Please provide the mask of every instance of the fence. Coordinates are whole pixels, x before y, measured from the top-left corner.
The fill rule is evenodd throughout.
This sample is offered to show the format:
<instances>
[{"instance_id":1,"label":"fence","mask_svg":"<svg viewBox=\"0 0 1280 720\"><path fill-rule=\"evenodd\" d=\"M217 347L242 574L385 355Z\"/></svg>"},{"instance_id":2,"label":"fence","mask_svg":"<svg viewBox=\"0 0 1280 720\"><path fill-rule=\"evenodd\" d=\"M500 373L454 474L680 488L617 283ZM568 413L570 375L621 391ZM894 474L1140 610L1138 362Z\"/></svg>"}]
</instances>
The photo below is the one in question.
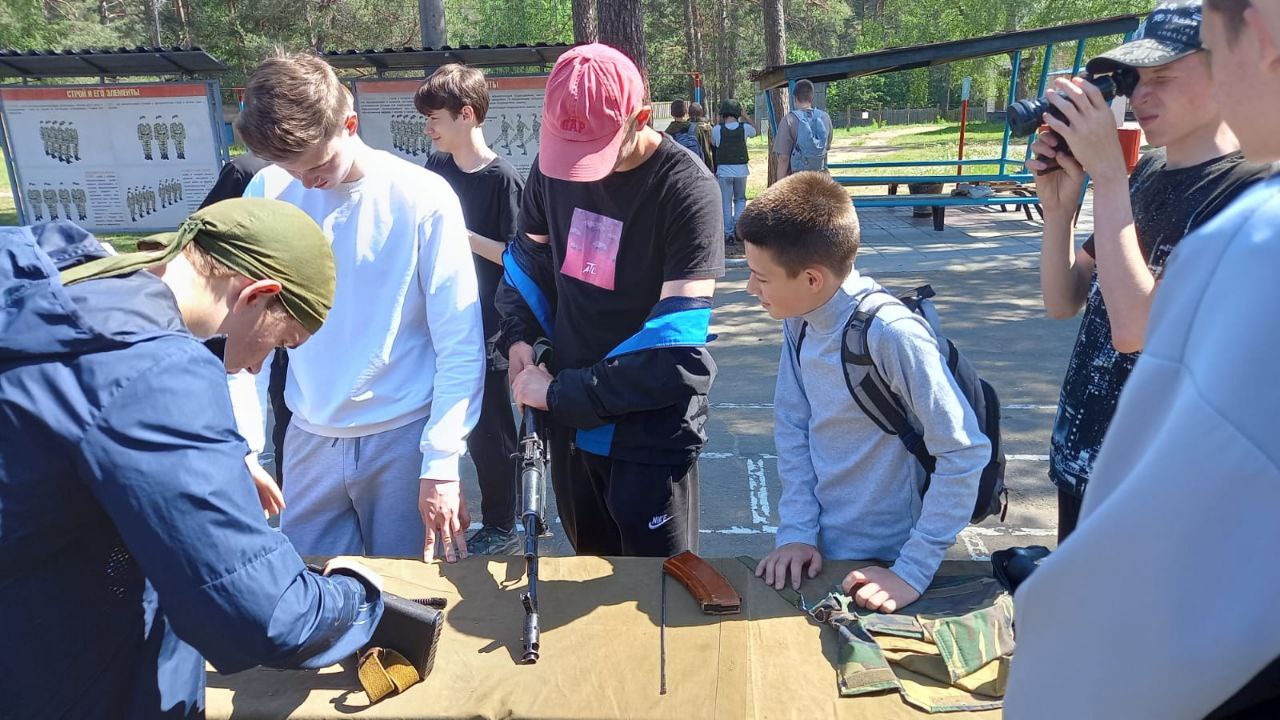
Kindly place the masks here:
<instances>
[{"instance_id":1,"label":"fence","mask_svg":"<svg viewBox=\"0 0 1280 720\"><path fill-rule=\"evenodd\" d=\"M901 125L934 123L941 119L957 123L960 118L960 109L956 108L946 111L936 108L895 109L859 109L855 108L827 109L832 116L834 125L839 128L858 127L876 124L885 125ZM968 116L969 122L980 123L991 121L1003 122L1003 112L988 113L985 107L970 105Z\"/></svg>"}]
</instances>

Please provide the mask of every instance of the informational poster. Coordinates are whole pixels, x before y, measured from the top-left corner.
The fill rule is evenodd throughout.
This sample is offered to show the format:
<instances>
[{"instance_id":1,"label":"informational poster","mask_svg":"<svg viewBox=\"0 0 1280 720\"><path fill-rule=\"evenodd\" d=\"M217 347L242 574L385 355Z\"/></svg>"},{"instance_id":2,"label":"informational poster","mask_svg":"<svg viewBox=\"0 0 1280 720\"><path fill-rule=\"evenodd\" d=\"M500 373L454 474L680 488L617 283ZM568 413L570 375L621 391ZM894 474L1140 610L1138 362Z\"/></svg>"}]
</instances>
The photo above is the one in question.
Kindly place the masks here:
<instances>
[{"instance_id":1,"label":"informational poster","mask_svg":"<svg viewBox=\"0 0 1280 720\"><path fill-rule=\"evenodd\" d=\"M391 152L411 162L422 165L433 148L430 137L426 135L426 118L417 112L413 100L414 94L422 83L421 79L400 79L382 80L355 80L354 91L362 138L371 146ZM547 76L530 77L489 77L490 104L483 128L485 141L493 151L510 162L520 174L526 175L537 154Z\"/></svg>"},{"instance_id":2,"label":"informational poster","mask_svg":"<svg viewBox=\"0 0 1280 720\"><path fill-rule=\"evenodd\" d=\"M71 220L91 231L144 232L171 230L197 208L217 178L221 156L219 137L215 132L212 107L215 86L202 82L126 85L12 87L0 89L0 110L4 118L8 157L17 183L13 190L26 224L61 219Z\"/></svg>"}]
</instances>

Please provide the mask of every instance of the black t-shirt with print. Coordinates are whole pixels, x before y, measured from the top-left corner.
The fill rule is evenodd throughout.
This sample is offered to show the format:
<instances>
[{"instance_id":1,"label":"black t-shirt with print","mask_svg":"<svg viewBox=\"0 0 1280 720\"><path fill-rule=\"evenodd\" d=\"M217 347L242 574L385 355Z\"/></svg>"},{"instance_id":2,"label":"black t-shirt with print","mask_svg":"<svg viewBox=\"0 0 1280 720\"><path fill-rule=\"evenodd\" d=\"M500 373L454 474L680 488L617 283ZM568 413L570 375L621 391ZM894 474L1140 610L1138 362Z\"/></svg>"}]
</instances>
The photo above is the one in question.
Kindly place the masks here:
<instances>
[{"instance_id":1,"label":"black t-shirt with print","mask_svg":"<svg viewBox=\"0 0 1280 720\"><path fill-rule=\"evenodd\" d=\"M660 295L663 282L721 277L724 271L722 214L719 188L710 172L691 154L664 134L656 153L636 169L613 173L599 182L585 183L556 180L542 175L536 161L530 172L521 208L519 230L530 235L549 235L556 278L555 358L558 369L587 367L601 360L611 350L641 328Z\"/></svg>"},{"instance_id":2,"label":"black t-shirt with print","mask_svg":"<svg viewBox=\"0 0 1280 720\"><path fill-rule=\"evenodd\" d=\"M1125 354L1114 350L1110 323L1095 269L1077 340L1063 382L1051 443L1049 476L1060 489L1083 496L1093 465L1115 412L1122 388L1128 380L1139 354ZM1151 271L1158 279L1172 250L1182 238L1214 216L1254 182L1268 176L1273 168L1244 162L1242 156L1234 154L1186 168L1168 169L1163 149L1146 154L1135 169L1129 183L1136 234ZM1093 237L1084 244L1083 251L1095 257Z\"/></svg>"},{"instance_id":3,"label":"black t-shirt with print","mask_svg":"<svg viewBox=\"0 0 1280 720\"><path fill-rule=\"evenodd\" d=\"M432 151L425 164L426 168L440 175L447 181L459 198L468 230L489 239L501 242L509 242L515 234L524 181L514 167L502 157L498 157L477 172L467 173L459 168L450 154ZM500 319L494 304L497 288L502 276L502 267L478 255L473 255L479 288L485 336L490 339L498 332Z\"/></svg>"}]
</instances>

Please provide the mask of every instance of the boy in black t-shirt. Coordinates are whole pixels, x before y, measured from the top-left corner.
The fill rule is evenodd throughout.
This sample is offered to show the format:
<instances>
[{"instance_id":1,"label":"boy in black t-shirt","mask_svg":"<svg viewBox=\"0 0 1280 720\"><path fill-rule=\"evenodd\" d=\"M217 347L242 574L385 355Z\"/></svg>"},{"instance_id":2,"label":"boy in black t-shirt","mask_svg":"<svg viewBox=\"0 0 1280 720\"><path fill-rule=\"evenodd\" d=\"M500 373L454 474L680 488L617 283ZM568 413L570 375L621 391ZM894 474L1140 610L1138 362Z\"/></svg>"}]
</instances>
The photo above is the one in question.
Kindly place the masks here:
<instances>
[{"instance_id":1,"label":"boy in black t-shirt","mask_svg":"<svg viewBox=\"0 0 1280 720\"><path fill-rule=\"evenodd\" d=\"M558 60L547 83L539 157L530 173L521 208L520 232L509 248L498 300L517 402L548 411L553 484L563 528L578 554L664 556L698 548L697 456L706 440L707 397L716 369L705 347L715 280L724 273L717 185L707 169L669 137L648 127L651 111L644 101L644 83L633 62L610 46L592 44L575 47ZM549 369L534 365L531 344L541 336L554 343L554 363Z\"/></svg>"},{"instance_id":2,"label":"boy in black t-shirt","mask_svg":"<svg viewBox=\"0 0 1280 720\"><path fill-rule=\"evenodd\" d=\"M1131 96L1132 108L1154 150L1146 155L1128 178L1112 112L1096 87L1081 79L1059 79L1051 100L1067 120L1044 116L1053 132L1042 135L1032 147L1036 154L1056 161L1063 170L1050 172L1044 160L1028 161L1046 217L1041 257L1041 281L1045 305L1051 318L1068 319L1084 308L1078 339L1064 379L1052 440L1049 475L1059 491L1059 543L1074 529L1092 466L1114 414L1121 391L1140 352L1158 280L1170 252L1187 233L1213 216L1253 182L1267 175L1270 168L1245 163L1236 140L1212 99L1209 67L1199 41L1200 3L1160 5L1145 22L1138 38L1089 62L1088 71L1096 75L1119 71L1135 73L1138 81ZM1086 172L1094 181L1094 236L1077 252L1074 246L1074 216ZM1064 139L1072 154L1061 152Z\"/></svg>"},{"instance_id":3,"label":"boy in black t-shirt","mask_svg":"<svg viewBox=\"0 0 1280 720\"><path fill-rule=\"evenodd\" d=\"M494 301L502 273L502 256L508 242L514 235L524 182L514 168L485 144L482 127L489 105L487 82L481 71L455 63L436 69L415 94L415 106L427 119L426 133L438 149L430 154L424 166L445 178L460 199L473 254L489 360L479 421L466 442L476 468L481 495L482 528L467 539L469 554L516 554L520 544L515 531L516 481L510 458L516 448L516 430L511 411L505 359L492 348L499 329L499 317Z\"/></svg>"}]
</instances>

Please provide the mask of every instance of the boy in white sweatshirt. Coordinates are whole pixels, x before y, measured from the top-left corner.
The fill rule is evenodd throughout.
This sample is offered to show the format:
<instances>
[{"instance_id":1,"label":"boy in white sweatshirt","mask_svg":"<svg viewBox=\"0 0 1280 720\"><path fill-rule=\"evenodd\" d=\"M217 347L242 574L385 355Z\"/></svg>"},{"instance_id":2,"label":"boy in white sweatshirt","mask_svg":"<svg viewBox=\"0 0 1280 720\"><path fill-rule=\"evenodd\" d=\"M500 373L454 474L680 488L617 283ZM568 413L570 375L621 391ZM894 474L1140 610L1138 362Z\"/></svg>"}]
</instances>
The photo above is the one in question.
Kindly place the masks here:
<instances>
[{"instance_id":1,"label":"boy in white sweatshirt","mask_svg":"<svg viewBox=\"0 0 1280 720\"><path fill-rule=\"evenodd\" d=\"M358 121L348 93L327 63L313 55L293 54L269 58L250 76L237 128L254 153L276 164L257 173L244 195L284 200L304 210L331 239L337 270L337 291L328 324L303 348L292 349L284 398L294 414L285 439L287 487L280 527L303 555L356 554L435 557L439 533L441 553L448 562L467 555L463 532L469 523L459 481L458 462L479 412L484 368L484 342L476 278L459 200L442 177L364 144L357 134Z\"/></svg>"}]
</instances>

